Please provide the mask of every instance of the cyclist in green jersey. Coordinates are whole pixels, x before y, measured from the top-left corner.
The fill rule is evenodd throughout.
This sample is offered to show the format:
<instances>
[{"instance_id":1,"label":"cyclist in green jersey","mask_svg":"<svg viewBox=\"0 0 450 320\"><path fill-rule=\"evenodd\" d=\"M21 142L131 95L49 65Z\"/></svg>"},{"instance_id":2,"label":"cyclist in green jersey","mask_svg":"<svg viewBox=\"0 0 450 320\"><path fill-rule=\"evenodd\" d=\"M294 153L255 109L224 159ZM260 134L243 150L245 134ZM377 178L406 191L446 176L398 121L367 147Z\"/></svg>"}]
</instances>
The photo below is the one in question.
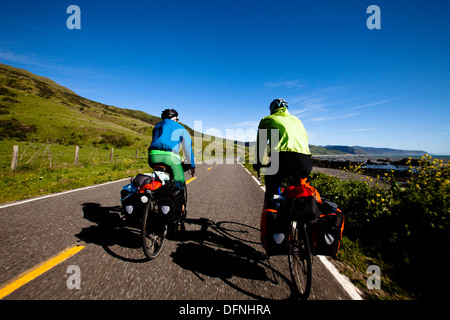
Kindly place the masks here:
<instances>
[{"instance_id":1,"label":"cyclist in green jersey","mask_svg":"<svg viewBox=\"0 0 450 320\"><path fill-rule=\"evenodd\" d=\"M276 164L278 168L274 174L265 174L265 180L266 184L265 203L271 200L275 194L278 194L278 189L284 179L291 176L296 179L307 178L312 170L312 160L309 146L307 133L301 121L296 117L289 114L287 102L283 99L274 99L270 105L270 115L262 119L259 124L256 147L256 153L257 163L253 166L257 172L261 167L261 160L259 156L261 150L260 139L267 137L269 144L269 156L271 160L271 166L278 160ZM272 139L272 130L278 131L278 142ZM267 135L261 133L266 129ZM263 141L263 147L267 147Z\"/></svg>"}]
</instances>

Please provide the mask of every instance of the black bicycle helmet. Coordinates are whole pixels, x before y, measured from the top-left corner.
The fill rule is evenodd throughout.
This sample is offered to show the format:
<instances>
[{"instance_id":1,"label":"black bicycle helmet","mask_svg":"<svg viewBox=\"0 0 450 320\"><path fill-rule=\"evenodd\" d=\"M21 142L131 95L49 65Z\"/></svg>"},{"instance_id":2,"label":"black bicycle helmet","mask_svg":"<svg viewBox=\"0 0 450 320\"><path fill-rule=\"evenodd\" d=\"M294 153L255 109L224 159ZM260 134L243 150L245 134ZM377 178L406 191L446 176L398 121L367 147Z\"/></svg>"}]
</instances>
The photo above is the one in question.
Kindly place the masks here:
<instances>
[{"instance_id":1,"label":"black bicycle helmet","mask_svg":"<svg viewBox=\"0 0 450 320\"><path fill-rule=\"evenodd\" d=\"M164 121L164 119L171 119L175 117L178 118L178 112L176 110L172 109L166 109L162 111L161 117Z\"/></svg>"},{"instance_id":2,"label":"black bicycle helmet","mask_svg":"<svg viewBox=\"0 0 450 320\"><path fill-rule=\"evenodd\" d=\"M283 99L276 99L272 101L269 108L271 113L272 113L277 109L284 107L288 108L288 106L287 102Z\"/></svg>"}]
</instances>

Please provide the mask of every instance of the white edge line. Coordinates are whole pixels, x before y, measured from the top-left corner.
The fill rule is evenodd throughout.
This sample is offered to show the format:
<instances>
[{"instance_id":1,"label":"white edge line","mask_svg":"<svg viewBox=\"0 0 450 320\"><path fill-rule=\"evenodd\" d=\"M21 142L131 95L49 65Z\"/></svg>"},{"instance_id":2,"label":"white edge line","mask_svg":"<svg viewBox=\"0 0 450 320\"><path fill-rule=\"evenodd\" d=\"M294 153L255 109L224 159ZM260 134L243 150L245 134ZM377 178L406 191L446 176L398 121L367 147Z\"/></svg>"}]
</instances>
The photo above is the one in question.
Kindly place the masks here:
<instances>
[{"instance_id":1,"label":"white edge line","mask_svg":"<svg viewBox=\"0 0 450 320\"><path fill-rule=\"evenodd\" d=\"M85 187L71 190L69 190L57 193L36 197L29 199L14 202L3 205L0 206L0 210L1 209L22 204L40 200L58 196L74 192L85 190L102 186L118 182L121 181L128 180L131 178L123 178L125 179L121 179L100 184Z\"/></svg>"},{"instance_id":2,"label":"white edge line","mask_svg":"<svg viewBox=\"0 0 450 320\"><path fill-rule=\"evenodd\" d=\"M347 277L339 273L335 266L330 262L326 256L320 256L321 255L317 256L319 259L341 285L343 288L353 300L364 300L358 292L358 290L350 281ZM265 187L260 185L260 182L241 164L240 164L247 172L257 183L261 188L261 189L265 191Z\"/></svg>"},{"instance_id":3,"label":"white edge line","mask_svg":"<svg viewBox=\"0 0 450 320\"><path fill-rule=\"evenodd\" d=\"M336 279L338 281L353 300L364 300L358 292L358 289L353 285L347 277L339 273L339 272L334 265L330 262L326 256L320 256L320 255L316 257L318 257L324 265Z\"/></svg>"},{"instance_id":4,"label":"white edge line","mask_svg":"<svg viewBox=\"0 0 450 320\"><path fill-rule=\"evenodd\" d=\"M247 173L251 176L261 189L265 192L265 186L261 185L261 184L255 176L251 174L251 172L240 163L239 163L246 172L247 170Z\"/></svg>"}]
</instances>

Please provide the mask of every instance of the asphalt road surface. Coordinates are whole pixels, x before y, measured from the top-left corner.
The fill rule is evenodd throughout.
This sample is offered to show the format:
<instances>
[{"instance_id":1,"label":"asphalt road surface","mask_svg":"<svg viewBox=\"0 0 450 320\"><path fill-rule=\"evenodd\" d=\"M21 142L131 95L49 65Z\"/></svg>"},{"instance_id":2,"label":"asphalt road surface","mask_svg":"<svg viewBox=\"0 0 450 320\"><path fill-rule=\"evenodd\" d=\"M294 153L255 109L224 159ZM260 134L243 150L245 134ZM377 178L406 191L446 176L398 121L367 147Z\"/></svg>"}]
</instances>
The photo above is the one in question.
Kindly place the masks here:
<instances>
[{"instance_id":1,"label":"asphalt road surface","mask_svg":"<svg viewBox=\"0 0 450 320\"><path fill-rule=\"evenodd\" d=\"M152 261L147 261L140 246L140 239L138 231L124 224L119 215L121 187L129 182L124 180L13 205L0 207L0 289L20 279L66 250L74 247L80 250L23 285L17 285L2 299L27 300L251 300L257 299L286 301L292 297L290 274L286 256L266 257L259 242L259 222L263 199L263 190L240 164L204 164L198 165L195 179L188 184L188 214L185 233L176 238L167 239L160 255ZM318 300L351 300L350 296L319 259L314 257L312 289L309 299Z\"/></svg>"}]
</instances>

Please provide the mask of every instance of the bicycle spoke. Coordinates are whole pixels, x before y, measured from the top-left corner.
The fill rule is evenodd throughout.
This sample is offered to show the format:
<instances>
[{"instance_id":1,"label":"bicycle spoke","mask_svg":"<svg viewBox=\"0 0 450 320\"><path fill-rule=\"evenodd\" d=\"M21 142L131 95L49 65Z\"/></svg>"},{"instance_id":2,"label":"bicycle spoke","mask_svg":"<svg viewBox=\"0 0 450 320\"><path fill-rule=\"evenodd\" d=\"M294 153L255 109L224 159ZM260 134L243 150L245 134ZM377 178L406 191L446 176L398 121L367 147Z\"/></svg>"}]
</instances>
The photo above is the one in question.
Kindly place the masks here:
<instances>
[{"instance_id":1,"label":"bicycle spoke","mask_svg":"<svg viewBox=\"0 0 450 320\"><path fill-rule=\"evenodd\" d=\"M311 284L311 258L309 250L309 245L302 225L297 228L297 222L293 221L291 227L289 257L289 265L293 283L296 287L298 293L302 299L306 299L309 295Z\"/></svg>"}]
</instances>

